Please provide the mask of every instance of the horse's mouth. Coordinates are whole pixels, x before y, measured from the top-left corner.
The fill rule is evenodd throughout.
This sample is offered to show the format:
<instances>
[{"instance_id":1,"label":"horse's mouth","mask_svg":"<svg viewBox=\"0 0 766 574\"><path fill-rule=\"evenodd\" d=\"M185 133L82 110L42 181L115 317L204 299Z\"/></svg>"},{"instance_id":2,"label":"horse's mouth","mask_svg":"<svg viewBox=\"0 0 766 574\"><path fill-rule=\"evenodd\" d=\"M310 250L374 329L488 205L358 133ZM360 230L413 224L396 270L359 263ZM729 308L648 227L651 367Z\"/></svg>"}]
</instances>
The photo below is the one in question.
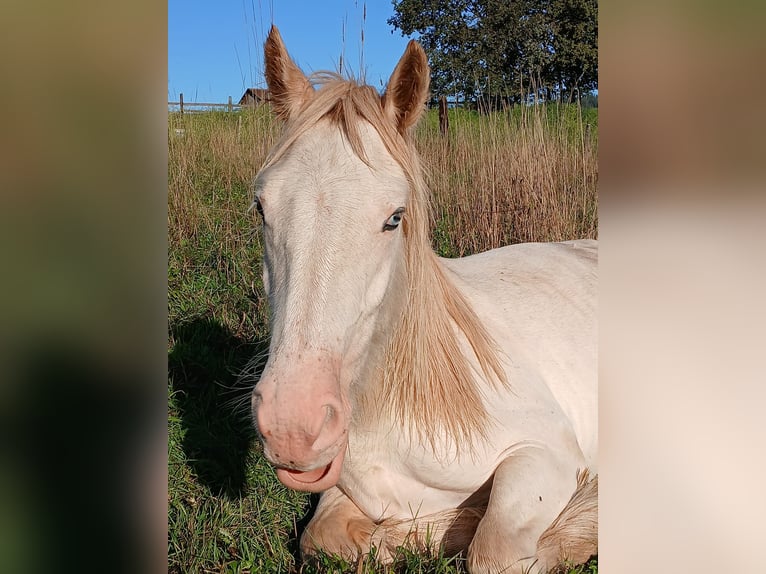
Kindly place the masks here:
<instances>
[{"instance_id":1,"label":"horse's mouth","mask_svg":"<svg viewBox=\"0 0 766 574\"><path fill-rule=\"evenodd\" d=\"M315 483L326 475L329 472L332 462L323 468L318 468L314 470L305 472L294 470L286 469L286 473L289 474L292 479L298 482L309 484Z\"/></svg>"},{"instance_id":2,"label":"horse's mouth","mask_svg":"<svg viewBox=\"0 0 766 574\"><path fill-rule=\"evenodd\" d=\"M277 468L277 476L281 483L291 489L312 492L320 492L328 489L335 485L339 480L345 452L342 448L338 455L326 466L308 471L302 471L283 468Z\"/></svg>"}]
</instances>

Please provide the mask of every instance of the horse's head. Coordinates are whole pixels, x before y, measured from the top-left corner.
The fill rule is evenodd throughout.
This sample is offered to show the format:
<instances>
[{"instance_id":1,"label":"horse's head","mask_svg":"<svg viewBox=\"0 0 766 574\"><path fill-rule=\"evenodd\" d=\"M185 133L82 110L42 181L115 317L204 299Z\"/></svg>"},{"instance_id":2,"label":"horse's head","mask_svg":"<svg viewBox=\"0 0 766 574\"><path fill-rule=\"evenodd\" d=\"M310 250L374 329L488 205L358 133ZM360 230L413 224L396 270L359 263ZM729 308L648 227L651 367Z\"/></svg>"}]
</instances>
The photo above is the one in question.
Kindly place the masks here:
<instances>
[{"instance_id":1,"label":"horse's head","mask_svg":"<svg viewBox=\"0 0 766 574\"><path fill-rule=\"evenodd\" d=\"M405 234L412 232L408 212L423 207L410 205L411 169L407 169L407 133L421 115L428 94L429 72L425 53L417 43L411 42L392 75L385 94L380 97L373 88L334 78L317 90L289 57L277 29L273 27L265 44L265 68L273 110L286 123L284 135L256 179L256 207L262 215L265 247L264 280L271 308L271 340L269 360L253 394L253 408L267 458L278 468L278 477L287 487L320 492L338 483L354 404L352 389L362 385L373 357L387 343L384 335L401 314L403 297L398 279L405 271Z\"/></svg>"}]
</instances>

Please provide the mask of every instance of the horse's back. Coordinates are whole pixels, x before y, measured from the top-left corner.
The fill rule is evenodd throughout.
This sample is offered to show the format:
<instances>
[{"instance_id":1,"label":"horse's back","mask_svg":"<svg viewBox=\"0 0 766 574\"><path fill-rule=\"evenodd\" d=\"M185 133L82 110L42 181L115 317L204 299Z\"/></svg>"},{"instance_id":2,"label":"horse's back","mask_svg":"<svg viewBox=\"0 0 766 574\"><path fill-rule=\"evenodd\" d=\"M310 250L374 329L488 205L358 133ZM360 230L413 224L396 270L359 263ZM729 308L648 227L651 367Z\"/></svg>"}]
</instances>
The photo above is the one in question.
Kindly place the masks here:
<instances>
[{"instance_id":1,"label":"horse's back","mask_svg":"<svg viewBox=\"0 0 766 574\"><path fill-rule=\"evenodd\" d=\"M456 284L466 297L499 346L508 357L509 379L511 387L542 382L570 421L587 462L595 468L597 442L597 242L593 240L577 240L558 243L531 243L508 246L459 259L442 260ZM521 381L518 373L520 365L529 374Z\"/></svg>"},{"instance_id":2,"label":"horse's back","mask_svg":"<svg viewBox=\"0 0 766 574\"><path fill-rule=\"evenodd\" d=\"M595 270L598 258L597 241L592 239L580 239L551 243L526 243L511 245L456 259L441 259L448 268L462 277L470 277L491 290L491 285L516 277L518 279L525 278L531 281L543 280L549 273L559 277L562 272L573 272L575 280L586 280L590 277L595 285ZM513 277L508 273L514 273Z\"/></svg>"},{"instance_id":3,"label":"horse's back","mask_svg":"<svg viewBox=\"0 0 766 574\"><path fill-rule=\"evenodd\" d=\"M529 243L507 246L462 258L441 260L456 280L457 285L464 293L480 315L484 306L496 316L499 307L504 311L503 316L514 322L530 311L543 314L538 316L538 323L544 319L544 313L565 310L569 313L577 311L584 318L595 318L597 282L597 241L588 239L554 243Z\"/></svg>"}]
</instances>

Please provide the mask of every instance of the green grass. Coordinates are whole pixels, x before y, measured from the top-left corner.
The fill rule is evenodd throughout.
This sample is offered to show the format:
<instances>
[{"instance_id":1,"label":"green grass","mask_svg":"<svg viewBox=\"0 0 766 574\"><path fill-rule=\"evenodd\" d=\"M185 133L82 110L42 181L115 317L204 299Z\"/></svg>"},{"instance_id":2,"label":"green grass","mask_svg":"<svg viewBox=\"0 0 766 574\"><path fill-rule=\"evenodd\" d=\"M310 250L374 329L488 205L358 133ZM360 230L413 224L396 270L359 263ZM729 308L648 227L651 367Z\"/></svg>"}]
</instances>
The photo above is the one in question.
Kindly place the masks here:
<instances>
[{"instance_id":1,"label":"green grass","mask_svg":"<svg viewBox=\"0 0 766 574\"><path fill-rule=\"evenodd\" d=\"M261 279L262 246L256 216L249 212L251 182L278 132L266 108L235 113L217 112L169 116L168 209L169 256L168 261L168 461L168 567L170 572L246 573L251 572L416 572L440 574L465 572L464 558L417 554L402 548L394 565L386 569L375 563L374 552L357 565L324 554L305 564L298 563L297 539L318 496L287 490L277 480L273 469L262 456L250 416L249 396L268 346L267 310ZM444 256L458 256L512 242L595 236L597 227L596 184L597 118L592 111L582 119L593 126L587 143L578 109L517 110L489 117L452 110L450 139L441 140L435 111L429 112L417 133L418 146L429 170L428 181L435 193L434 247ZM595 561L570 573L592 574L598 571Z\"/></svg>"},{"instance_id":2,"label":"green grass","mask_svg":"<svg viewBox=\"0 0 766 574\"><path fill-rule=\"evenodd\" d=\"M264 133L272 120L252 112L240 114L211 113L182 117L171 115L169 135L169 258L168 262L169 364L168 408L169 420L169 517L168 556L170 572L286 572L294 570L296 526L308 507L308 496L281 487L272 468L260 454L249 410L249 394L253 379L238 377L258 357L262 357L267 349L266 314L260 275L262 250L257 228L247 210L250 199L250 181L259 159L246 150L265 150Z\"/></svg>"}]
</instances>

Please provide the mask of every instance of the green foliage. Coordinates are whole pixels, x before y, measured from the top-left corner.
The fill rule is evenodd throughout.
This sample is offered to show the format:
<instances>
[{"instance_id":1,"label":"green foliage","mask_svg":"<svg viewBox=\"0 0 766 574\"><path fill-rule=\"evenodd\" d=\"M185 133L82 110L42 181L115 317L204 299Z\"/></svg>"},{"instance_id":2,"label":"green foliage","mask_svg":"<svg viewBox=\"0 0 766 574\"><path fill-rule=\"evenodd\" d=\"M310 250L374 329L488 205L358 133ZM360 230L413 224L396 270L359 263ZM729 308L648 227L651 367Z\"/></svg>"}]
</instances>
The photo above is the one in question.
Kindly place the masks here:
<instances>
[{"instance_id":1,"label":"green foliage","mask_svg":"<svg viewBox=\"0 0 766 574\"><path fill-rule=\"evenodd\" d=\"M597 0L555 0L551 2L550 20L553 37L552 47L555 55L555 60L550 72L552 77L559 80L569 90L578 87L584 94L598 87L598 7Z\"/></svg>"},{"instance_id":2,"label":"green foliage","mask_svg":"<svg viewBox=\"0 0 766 574\"><path fill-rule=\"evenodd\" d=\"M432 89L434 93L449 95L459 94L470 100L476 97L502 97L509 101L523 101L533 92L548 99L570 99L576 87L582 95L597 87L598 75L597 36L597 0L458 0L436 3L429 0L394 0L394 14L387 22L406 35L417 34L427 53L432 70Z\"/></svg>"},{"instance_id":3,"label":"green foliage","mask_svg":"<svg viewBox=\"0 0 766 574\"><path fill-rule=\"evenodd\" d=\"M395 552L392 563L384 567L377 561L377 553L374 548L369 551L367 555L361 558L358 563L350 563L342 558L321 552L305 561L301 569L301 574L318 574L327 572L349 574L375 574L385 572L385 574L409 574L413 573L428 574L463 574L467 573L464 556L448 557L439 552L416 551L406 547L398 547Z\"/></svg>"},{"instance_id":4,"label":"green foliage","mask_svg":"<svg viewBox=\"0 0 766 574\"><path fill-rule=\"evenodd\" d=\"M598 574L598 557L596 556L590 559L587 563L579 565L573 566L569 566L564 569L564 574Z\"/></svg>"},{"instance_id":5,"label":"green foliage","mask_svg":"<svg viewBox=\"0 0 766 574\"><path fill-rule=\"evenodd\" d=\"M587 109L594 108L598 108L598 95L592 92L586 94L582 97L581 101L583 108Z\"/></svg>"}]
</instances>

